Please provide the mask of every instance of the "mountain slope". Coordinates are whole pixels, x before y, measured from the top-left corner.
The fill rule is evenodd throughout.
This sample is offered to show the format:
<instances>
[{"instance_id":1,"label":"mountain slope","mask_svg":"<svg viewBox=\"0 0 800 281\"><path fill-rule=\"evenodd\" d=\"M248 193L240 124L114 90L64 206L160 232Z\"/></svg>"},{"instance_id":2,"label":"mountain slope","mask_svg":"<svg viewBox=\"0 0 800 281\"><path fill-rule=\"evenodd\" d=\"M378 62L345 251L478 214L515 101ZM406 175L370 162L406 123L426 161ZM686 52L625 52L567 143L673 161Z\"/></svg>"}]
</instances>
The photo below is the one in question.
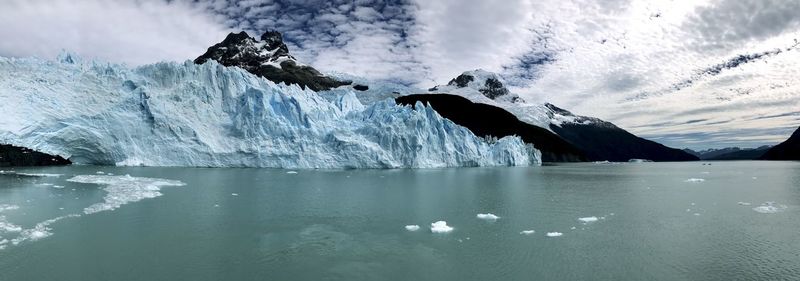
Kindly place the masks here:
<instances>
[{"instance_id":1,"label":"mountain slope","mask_svg":"<svg viewBox=\"0 0 800 281\"><path fill-rule=\"evenodd\" d=\"M800 127L787 140L773 147L766 152L760 159L767 160L800 160Z\"/></svg>"},{"instance_id":2,"label":"mountain slope","mask_svg":"<svg viewBox=\"0 0 800 281\"><path fill-rule=\"evenodd\" d=\"M288 48L284 42L280 33L276 31L267 31L257 40L249 36L246 32L230 33L223 41L208 48L207 52L195 59L195 63L202 64L212 59L225 66L236 66L244 69L251 73L265 78L276 83L297 84L304 88L308 88L317 91L325 90L351 84L349 81L340 81L322 74L311 66L299 64L289 53Z\"/></svg>"},{"instance_id":3,"label":"mountain slope","mask_svg":"<svg viewBox=\"0 0 800 281\"><path fill-rule=\"evenodd\" d=\"M575 115L568 111L557 107L551 104L530 104L504 87L502 79L496 74L482 70L466 71L452 80L447 85L437 86L428 90L433 94L448 94L462 96L473 102L495 106L503 109L514 115L523 122L543 128L554 133L563 140L544 139L536 145L543 151L545 161L553 158L545 156L561 153L563 151L550 151L542 144L549 143L553 146L564 147L560 143L565 141L584 153L587 159L591 161L627 161L631 159L646 159L656 161L687 161L698 160L698 158L683 151L667 147L652 141L638 137L610 123L597 118ZM453 104L444 104L434 107L441 112L448 110L453 111L460 110L447 108L461 106ZM565 155L564 159L575 159Z\"/></svg>"},{"instance_id":4,"label":"mountain slope","mask_svg":"<svg viewBox=\"0 0 800 281\"><path fill-rule=\"evenodd\" d=\"M706 160L756 160L763 156L773 146L763 146L756 148L750 148L742 149L721 154L710 157L705 159L701 158L701 159Z\"/></svg>"},{"instance_id":5,"label":"mountain slope","mask_svg":"<svg viewBox=\"0 0 800 281\"><path fill-rule=\"evenodd\" d=\"M414 94L396 98L396 102L400 104L412 105L420 103L429 105L440 114L456 123L469 129L476 135L486 137L502 137L515 135L521 137L526 143L530 143L542 152L542 161L550 162L586 161L586 157L580 150L560 138L548 130L523 122L504 109L490 105L478 103L474 103L467 99L460 96L445 94Z\"/></svg>"}]
</instances>

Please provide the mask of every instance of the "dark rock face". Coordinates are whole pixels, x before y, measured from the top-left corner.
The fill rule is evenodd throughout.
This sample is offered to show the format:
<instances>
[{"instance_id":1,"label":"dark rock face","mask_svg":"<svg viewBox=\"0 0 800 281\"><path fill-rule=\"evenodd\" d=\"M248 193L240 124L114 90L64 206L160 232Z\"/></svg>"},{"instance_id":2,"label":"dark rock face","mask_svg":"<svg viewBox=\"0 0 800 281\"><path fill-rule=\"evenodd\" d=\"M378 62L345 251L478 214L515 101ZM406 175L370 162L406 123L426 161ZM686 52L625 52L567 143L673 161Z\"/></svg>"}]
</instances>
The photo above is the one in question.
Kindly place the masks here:
<instances>
[{"instance_id":1,"label":"dark rock face","mask_svg":"<svg viewBox=\"0 0 800 281\"><path fill-rule=\"evenodd\" d=\"M398 104L413 105L418 101L431 106L442 116L472 131L475 135L485 137L491 136L500 138L505 136L516 135L522 138L524 142L532 144L538 149L542 151L543 162L565 162L586 161L584 153L574 146L547 130L521 121L515 116L504 109L486 104L474 103L467 99L460 96L447 94L416 94L395 98Z\"/></svg>"},{"instance_id":2,"label":"dark rock face","mask_svg":"<svg viewBox=\"0 0 800 281\"><path fill-rule=\"evenodd\" d=\"M315 91L320 91L351 84L349 81L339 81L324 75L312 67L298 64L290 54L288 48L282 39L282 35L276 31L267 31L257 40L249 36L246 32L230 33L223 41L208 48L207 52L194 60L195 64L202 64L209 60L214 60L225 66L236 66L244 69L251 73L265 78L276 83L296 84L304 88L308 88Z\"/></svg>"},{"instance_id":3,"label":"dark rock face","mask_svg":"<svg viewBox=\"0 0 800 281\"><path fill-rule=\"evenodd\" d=\"M800 127L787 140L773 147L766 152L760 159L765 160L800 160Z\"/></svg>"},{"instance_id":4,"label":"dark rock face","mask_svg":"<svg viewBox=\"0 0 800 281\"><path fill-rule=\"evenodd\" d=\"M71 164L71 162L61 157L47 154L31 150L23 147L19 147L10 145L0 144L0 167L15 166L42 166L65 165Z\"/></svg>"},{"instance_id":5,"label":"dark rock face","mask_svg":"<svg viewBox=\"0 0 800 281\"><path fill-rule=\"evenodd\" d=\"M484 87L479 90L483 95L491 99L495 99L495 98L509 94L509 90L505 88L503 84L499 80L492 78L488 78L490 79L486 79Z\"/></svg>"},{"instance_id":6,"label":"dark rock face","mask_svg":"<svg viewBox=\"0 0 800 281\"><path fill-rule=\"evenodd\" d=\"M364 85L355 85L354 84L353 89L360 91L366 91L370 88L368 86Z\"/></svg>"},{"instance_id":7,"label":"dark rock face","mask_svg":"<svg viewBox=\"0 0 800 281\"><path fill-rule=\"evenodd\" d=\"M471 75L466 74L462 74L448 82L448 85L453 86L455 86L460 88L467 87L468 83L474 81L474 77Z\"/></svg>"},{"instance_id":8,"label":"dark rock face","mask_svg":"<svg viewBox=\"0 0 800 281\"><path fill-rule=\"evenodd\" d=\"M601 161L605 160L619 162L625 162L631 159L645 159L655 161L694 161L699 160L697 157L679 149L670 148L658 143L638 137L610 123L597 118L574 115L570 112L550 104L545 105L555 113L561 115L574 117L576 122L557 125L551 124L550 127L556 134L583 151L591 161Z\"/></svg>"}]
</instances>

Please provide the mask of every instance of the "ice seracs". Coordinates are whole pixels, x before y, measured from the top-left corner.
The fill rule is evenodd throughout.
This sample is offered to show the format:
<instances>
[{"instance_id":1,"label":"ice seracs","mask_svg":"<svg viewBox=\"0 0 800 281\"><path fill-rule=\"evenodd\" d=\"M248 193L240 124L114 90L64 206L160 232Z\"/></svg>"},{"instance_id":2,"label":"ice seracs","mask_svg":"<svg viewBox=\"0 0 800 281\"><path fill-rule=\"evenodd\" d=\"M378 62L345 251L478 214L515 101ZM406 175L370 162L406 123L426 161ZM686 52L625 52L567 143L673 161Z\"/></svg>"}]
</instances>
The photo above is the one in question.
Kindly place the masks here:
<instances>
[{"instance_id":1,"label":"ice seracs","mask_svg":"<svg viewBox=\"0 0 800 281\"><path fill-rule=\"evenodd\" d=\"M73 59L57 61L0 58L0 110L6 118L0 119L0 141L65 157L78 164L137 166L267 167L282 168L419 168L472 166L539 165L541 153L517 137L510 136L491 142L444 118L428 106L400 106L390 99L363 106L353 91L345 91L331 99L295 85L279 85L235 67L225 67L213 61L202 63L160 63L133 68L101 63L88 63Z\"/></svg>"}]
</instances>

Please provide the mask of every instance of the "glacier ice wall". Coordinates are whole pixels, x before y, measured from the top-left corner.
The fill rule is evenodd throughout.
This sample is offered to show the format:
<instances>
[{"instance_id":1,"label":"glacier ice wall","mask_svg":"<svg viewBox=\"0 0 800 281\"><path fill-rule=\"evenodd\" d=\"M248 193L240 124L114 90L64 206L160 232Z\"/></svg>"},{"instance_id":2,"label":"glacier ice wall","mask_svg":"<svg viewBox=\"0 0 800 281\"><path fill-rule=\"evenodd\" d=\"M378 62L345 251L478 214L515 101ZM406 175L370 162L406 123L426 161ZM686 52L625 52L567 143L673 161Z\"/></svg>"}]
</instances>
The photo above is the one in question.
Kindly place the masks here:
<instances>
[{"instance_id":1,"label":"glacier ice wall","mask_svg":"<svg viewBox=\"0 0 800 281\"><path fill-rule=\"evenodd\" d=\"M214 62L197 65L190 63L161 63L134 68L117 65L82 62L68 55L57 60L0 58L0 142L26 147L62 156L80 164L170 166L311 168L410 168L509 165L535 165L540 163L540 152L515 137L486 140L443 118L428 106L409 107L397 105L390 99L364 106L352 91L327 99L314 92L294 86L278 85L238 68L226 68Z\"/></svg>"}]
</instances>

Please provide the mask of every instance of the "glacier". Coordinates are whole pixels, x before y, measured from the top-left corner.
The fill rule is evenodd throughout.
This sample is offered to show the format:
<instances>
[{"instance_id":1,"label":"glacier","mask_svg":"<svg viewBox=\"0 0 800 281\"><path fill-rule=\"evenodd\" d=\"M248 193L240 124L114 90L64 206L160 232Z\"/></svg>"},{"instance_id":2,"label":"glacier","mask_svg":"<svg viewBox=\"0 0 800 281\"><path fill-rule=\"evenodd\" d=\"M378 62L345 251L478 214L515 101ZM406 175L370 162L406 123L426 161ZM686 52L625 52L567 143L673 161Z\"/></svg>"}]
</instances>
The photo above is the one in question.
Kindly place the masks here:
<instances>
[{"instance_id":1,"label":"glacier","mask_svg":"<svg viewBox=\"0 0 800 281\"><path fill-rule=\"evenodd\" d=\"M514 166L537 165L541 163L541 153L517 137L485 139L442 117L430 107L420 104L415 107L398 105L389 97L364 105L352 90L339 91L336 95L327 97L294 85L276 84L236 67L225 67L213 61L202 64L165 62L131 68L121 65L86 61L67 54L55 60L32 58L0 58L0 142L29 148L66 158L77 164L137 166L259 167L290 168L420 168L473 166Z\"/></svg>"}]
</instances>

